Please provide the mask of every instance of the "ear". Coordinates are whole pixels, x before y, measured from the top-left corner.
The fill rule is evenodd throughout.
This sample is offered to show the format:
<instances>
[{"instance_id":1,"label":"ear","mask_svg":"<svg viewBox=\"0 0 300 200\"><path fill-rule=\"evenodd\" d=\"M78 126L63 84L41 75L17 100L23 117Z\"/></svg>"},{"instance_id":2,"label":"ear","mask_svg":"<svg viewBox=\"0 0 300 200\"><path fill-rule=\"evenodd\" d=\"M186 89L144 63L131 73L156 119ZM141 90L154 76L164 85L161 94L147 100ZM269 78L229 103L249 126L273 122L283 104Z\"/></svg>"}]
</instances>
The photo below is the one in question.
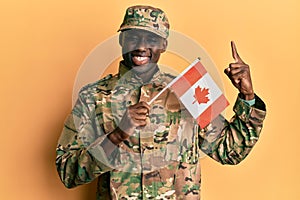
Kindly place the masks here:
<instances>
[{"instance_id":1,"label":"ear","mask_svg":"<svg viewBox=\"0 0 300 200\"><path fill-rule=\"evenodd\" d=\"M161 53L164 53L166 51L168 44L168 43L167 39L164 39L162 46Z\"/></svg>"},{"instance_id":2,"label":"ear","mask_svg":"<svg viewBox=\"0 0 300 200\"><path fill-rule=\"evenodd\" d=\"M124 36L123 32L120 32L119 37L119 43L121 47L123 46Z\"/></svg>"}]
</instances>

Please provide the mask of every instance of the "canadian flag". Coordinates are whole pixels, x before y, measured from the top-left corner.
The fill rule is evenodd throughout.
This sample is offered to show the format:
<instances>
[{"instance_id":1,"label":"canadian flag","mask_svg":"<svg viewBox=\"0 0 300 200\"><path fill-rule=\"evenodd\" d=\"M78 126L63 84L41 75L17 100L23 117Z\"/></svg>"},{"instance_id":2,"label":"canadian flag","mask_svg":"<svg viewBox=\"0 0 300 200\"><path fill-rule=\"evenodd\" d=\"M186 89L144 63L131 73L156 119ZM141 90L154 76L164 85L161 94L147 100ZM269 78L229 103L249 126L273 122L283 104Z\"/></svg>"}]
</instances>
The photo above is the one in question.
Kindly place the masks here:
<instances>
[{"instance_id":1,"label":"canadian flag","mask_svg":"<svg viewBox=\"0 0 300 200\"><path fill-rule=\"evenodd\" d=\"M187 109L200 126L202 128L206 127L210 122L218 116L229 104L226 98L220 89L212 78L201 63L199 59L197 59L179 75L162 90L157 96L159 96L166 88L171 88ZM156 97L155 97L148 103L151 104Z\"/></svg>"}]
</instances>

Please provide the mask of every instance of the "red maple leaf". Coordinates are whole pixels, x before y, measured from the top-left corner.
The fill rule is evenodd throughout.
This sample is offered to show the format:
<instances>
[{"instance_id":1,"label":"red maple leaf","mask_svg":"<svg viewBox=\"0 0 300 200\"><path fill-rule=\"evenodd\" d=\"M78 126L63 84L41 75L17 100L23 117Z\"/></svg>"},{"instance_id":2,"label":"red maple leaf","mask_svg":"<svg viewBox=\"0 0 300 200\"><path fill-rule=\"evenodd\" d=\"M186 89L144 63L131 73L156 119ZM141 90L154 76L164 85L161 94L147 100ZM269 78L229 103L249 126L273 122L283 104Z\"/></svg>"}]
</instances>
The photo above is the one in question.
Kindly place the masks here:
<instances>
[{"instance_id":1,"label":"red maple leaf","mask_svg":"<svg viewBox=\"0 0 300 200\"><path fill-rule=\"evenodd\" d=\"M201 103L206 103L210 100L209 99L207 96L209 93L209 89L207 88L202 88L199 86L195 88L195 92L194 96L195 100L194 99L193 105L196 101L200 104Z\"/></svg>"}]
</instances>

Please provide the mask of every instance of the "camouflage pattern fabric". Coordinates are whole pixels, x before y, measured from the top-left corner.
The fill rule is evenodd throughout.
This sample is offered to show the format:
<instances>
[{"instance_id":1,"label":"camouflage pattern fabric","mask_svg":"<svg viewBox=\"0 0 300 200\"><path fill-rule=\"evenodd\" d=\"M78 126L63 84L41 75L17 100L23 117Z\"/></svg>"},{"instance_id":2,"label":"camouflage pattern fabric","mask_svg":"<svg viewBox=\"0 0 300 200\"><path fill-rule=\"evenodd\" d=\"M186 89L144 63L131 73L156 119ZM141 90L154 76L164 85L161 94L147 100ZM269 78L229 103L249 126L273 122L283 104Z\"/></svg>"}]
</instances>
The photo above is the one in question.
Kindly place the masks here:
<instances>
[{"instance_id":1,"label":"camouflage pattern fabric","mask_svg":"<svg viewBox=\"0 0 300 200\"><path fill-rule=\"evenodd\" d=\"M158 71L149 83L143 84L141 80L121 63L119 73L114 76L110 75L92 84L87 85L80 91L78 100L71 113L66 120L57 148L56 166L60 177L65 186L69 188L88 183L98 178L97 200L116 199L129 200L152 199L200 199L201 174L200 169L200 157L203 152L220 163L234 165L242 161L248 154L258 140L266 113L264 103L256 95L256 102L254 106L250 106L239 98L234 106L235 116L228 122L221 115L205 128L201 129L171 91L164 92L151 106L148 125L143 128L137 129L134 134L115 148L111 155L106 154L102 147L107 134L113 131L117 126L127 107L140 101L148 101L170 82L174 77L168 74Z\"/></svg>"},{"instance_id":2,"label":"camouflage pattern fabric","mask_svg":"<svg viewBox=\"0 0 300 200\"><path fill-rule=\"evenodd\" d=\"M169 30L170 26L166 15L161 9L152 7L151 6L147 6L137 5L139 6L134 6L127 8L124 19L118 31L123 31L129 29L141 29L149 31L154 33L166 39L169 35Z\"/></svg>"}]
</instances>

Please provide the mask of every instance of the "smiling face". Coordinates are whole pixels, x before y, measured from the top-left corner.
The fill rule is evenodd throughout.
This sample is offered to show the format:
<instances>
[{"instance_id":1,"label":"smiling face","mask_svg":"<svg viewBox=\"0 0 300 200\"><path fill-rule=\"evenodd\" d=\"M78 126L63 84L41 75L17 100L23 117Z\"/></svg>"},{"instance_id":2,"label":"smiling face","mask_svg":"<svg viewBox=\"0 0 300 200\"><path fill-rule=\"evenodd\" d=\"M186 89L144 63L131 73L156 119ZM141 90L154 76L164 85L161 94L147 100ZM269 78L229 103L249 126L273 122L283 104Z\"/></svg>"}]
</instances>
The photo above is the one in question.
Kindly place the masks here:
<instances>
[{"instance_id":1,"label":"smiling face","mask_svg":"<svg viewBox=\"0 0 300 200\"><path fill-rule=\"evenodd\" d=\"M167 40L151 32L143 30L137 29L128 30L121 32L119 41L122 48L122 52L125 66L132 68L134 72L142 78L147 76L150 80L157 69L157 63L160 57L161 53L165 52L167 45Z\"/></svg>"}]
</instances>

